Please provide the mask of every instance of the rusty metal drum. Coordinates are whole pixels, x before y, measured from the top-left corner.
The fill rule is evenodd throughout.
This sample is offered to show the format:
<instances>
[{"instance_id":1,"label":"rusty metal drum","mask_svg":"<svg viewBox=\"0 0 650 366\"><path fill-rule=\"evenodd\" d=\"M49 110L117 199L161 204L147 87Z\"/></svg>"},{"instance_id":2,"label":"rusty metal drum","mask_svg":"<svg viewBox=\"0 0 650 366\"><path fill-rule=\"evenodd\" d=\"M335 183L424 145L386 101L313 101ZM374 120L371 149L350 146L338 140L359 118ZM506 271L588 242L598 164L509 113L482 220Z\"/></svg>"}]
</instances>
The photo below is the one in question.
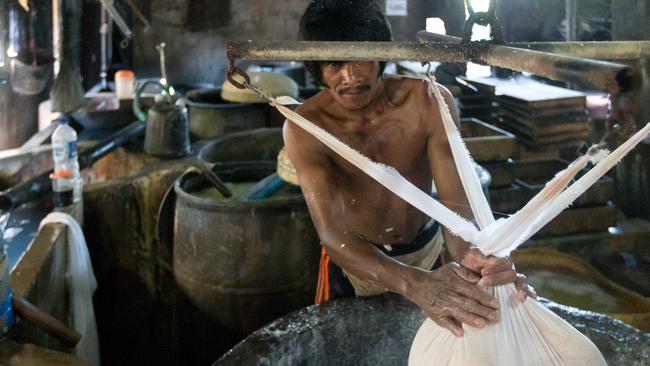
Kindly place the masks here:
<instances>
[{"instance_id":1,"label":"rusty metal drum","mask_svg":"<svg viewBox=\"0 0 650 366\"><path fill-rule=\"evenodd\" d=\"M197 309L218 325L221 330L237 337L242 337L270 321L292 311L313 303L320 250L319 240L310 218L303 195L299 192L259 201L240 201L234 198L220 200L206 197L200 194L209 184L197 174L186 174L177 181L174 188L177 198L174 220L173 270L178 286ZM276 171L275 162L270 161L244 162L216 164L213 169L226 184L256 182Z\"/></svg>"}]
</instances>

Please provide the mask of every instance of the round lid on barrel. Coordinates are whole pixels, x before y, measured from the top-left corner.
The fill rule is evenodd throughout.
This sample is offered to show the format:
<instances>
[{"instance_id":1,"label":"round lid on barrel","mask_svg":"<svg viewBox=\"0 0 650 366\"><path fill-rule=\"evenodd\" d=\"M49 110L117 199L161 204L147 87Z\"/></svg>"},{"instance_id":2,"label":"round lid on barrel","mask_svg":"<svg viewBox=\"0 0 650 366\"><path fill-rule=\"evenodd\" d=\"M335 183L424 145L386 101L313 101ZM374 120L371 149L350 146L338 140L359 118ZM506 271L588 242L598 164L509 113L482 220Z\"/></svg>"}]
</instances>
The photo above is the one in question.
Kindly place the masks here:
<instances>
[{"instance_id":1,"label":"round lid on barrel","mask_svg":"<svg viewBox=\"0 0 650 366\"><path fill-rule=\"evenodd\" d=\"M298 97L299 91L298 84L291 78L283 74L272 72L249 72L250 79L250 83L269 95L273 97L282 96L289 96L294 98ZM225 101L243 103L268 103L263 99L249 89L239 89L226 80L222 86L221 96ZM243 78L238 75L233 75L234 79L239 82L244 82Z\"/></svg>"}]
</instances>

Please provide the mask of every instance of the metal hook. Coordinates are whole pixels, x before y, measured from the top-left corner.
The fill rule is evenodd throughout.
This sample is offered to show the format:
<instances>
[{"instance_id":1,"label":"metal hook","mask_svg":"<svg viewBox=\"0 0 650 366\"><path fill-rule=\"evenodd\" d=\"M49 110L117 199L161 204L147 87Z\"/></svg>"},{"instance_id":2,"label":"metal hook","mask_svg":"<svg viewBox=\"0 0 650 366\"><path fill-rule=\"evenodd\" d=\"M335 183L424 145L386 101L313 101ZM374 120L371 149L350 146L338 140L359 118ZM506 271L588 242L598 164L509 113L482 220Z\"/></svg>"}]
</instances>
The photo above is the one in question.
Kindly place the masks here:
<instances>
[{"instance_id":1,"label":"metal hook","mask_svg":"<svg viewBox=\"0 0 650 366\"><path fill-rule=\"evenodd\" d=\"M243 83L243 84L246 88L252 91L258 96L264 100L266 100L271 103L273 103L274 99L269 95L261 91L260 89L253 85L248 81L247 81Z\"/></svg>"},{"instance_id":2,"label":"metal hook","mask_svg":"<svg viewBox=\"0 0 650 366\"><path fill-rule=\"evenodd\" d=\"M246 84L250 84L250 78L244 71L234 65L238 56L238 50L235 43L229 41L226 48L226 54L228 61L228 66L226 76L226 78L231 84L240 89L246 89ZM243 84L233 79L233 74L237 74L243 77L245 81Z\"/></svg>"},{"instance_id":3,"label":"metal hook","mask_svg":"<svg viewBox=\"0 0 650 366\"><path fill-rule=\"evenodd\" d=\"M227 72L226 77L226 78L231 84L240 89L244 89L248 87L245 85L250 85L250 79L249 75L239 68L233 65L230 65ZM235 80L233 77L234 74L237 74L244 78L244 83L241 83Z\"/></svg>"},{"instance_id":4,"label":"metal hook","mask_svg":"<svg viewBox=\"0 0 650 366\"><path fill-rule=\"evenodd\" d=\"M427 61L424 61L420 63L424 68L425 64L427 67L427 71L426 69L425 75L430 76L431 70L431 62Z\"/></svg>"}]
</instances>

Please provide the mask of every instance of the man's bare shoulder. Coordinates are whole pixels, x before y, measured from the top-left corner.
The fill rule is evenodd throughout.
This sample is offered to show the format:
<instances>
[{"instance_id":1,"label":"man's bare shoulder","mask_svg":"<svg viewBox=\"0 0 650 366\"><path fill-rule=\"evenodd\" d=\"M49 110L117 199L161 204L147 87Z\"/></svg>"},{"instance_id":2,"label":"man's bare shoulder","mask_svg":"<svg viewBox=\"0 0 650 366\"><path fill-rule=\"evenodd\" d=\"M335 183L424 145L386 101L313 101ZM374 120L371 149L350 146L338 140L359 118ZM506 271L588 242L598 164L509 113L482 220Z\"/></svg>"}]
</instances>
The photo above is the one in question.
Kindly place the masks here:
<instances>
[{"instance_id":1,"label":"man's bare shoulder","mask_svg":"<svg viewBox=\"0 0 650 366\"><path fill-rule=\"evenodd\" d=\"M386 78L387 90L402 90L402 94L408 92L408 100L414 100L423 116L426 116L425 120L430 135L445 136L444 131L441 132L442 126L441 112L439 102L435 95L434 86L438 89L454 120L457 125L459 124L458 119L459 119L453 96L449 90L443 85L423 77L395 75L391 75Z\"/></svg>"},{"instance_id":2,"label":"man's bare shoulder","mask_svg":"<svg viewBox=\"0 0 650 366\"><path fill-rule=\"evenodd\" d=\"M425 78L401 75L395 75L387 74L384 77L388 99L394 104L400 104L407 99L416 98L418 102L427 97L427 93L429 82Z\"/></svg>"},{"instance_id":3,"label":"man's bare shoulder","mask_svg":"<svg viewBox=\"0 0 650 366\"><path fill-rule=\"evenodd\" d=\"M406 85L413 86L417 86L423 83L426 84L428 80L421 76L406 75L388 74L384 74L384 79L388 82L400 83Z\"/></svg>"},{"instance_id":4,"label":"man's bare shoulder","mask_svg":"<svg viewBox=\"0 0 650 366\"><path fill-rule=\"evenodd\" d=\"M298 125L290 121L286 121L283 127L284 142L288 149L291 150L304 153L318 151L322 150L322 144L314 137ZM322 125L323 106L327 97L322 90L314 96L306 100L296 108L295 112L304 118L318 126Z\"/></svg>"},{"instance_id":5,"label":"man's bare shoulder","mask_svg":"<svg viewBox=\"0 0 650 366\"><path fill-rule=\"evenodd\" d=\"M385 78L387 85L394 89L404 89L417 92L421 94L425 92L427 96L434 97L431 88L431 80L428 79L422 76L400 75L386 74ZM445 86L436 82L435 84L440 90L444 97L451 96L451 94Z\"/></svg>"},{"instance_id":6,"label":"man's bare shoulder","mask_svg":"<svg viewBox=\"0 0 650 366\"><path fill-rule=\"evenodd\" d=\"M297 113L314 123L319 124L322 119L322 115L327 111L323 108L331 103L331 96L329 96L326 90L322 90L315 95L305 100L296 110Z\"/></svg>"}]
</instances>

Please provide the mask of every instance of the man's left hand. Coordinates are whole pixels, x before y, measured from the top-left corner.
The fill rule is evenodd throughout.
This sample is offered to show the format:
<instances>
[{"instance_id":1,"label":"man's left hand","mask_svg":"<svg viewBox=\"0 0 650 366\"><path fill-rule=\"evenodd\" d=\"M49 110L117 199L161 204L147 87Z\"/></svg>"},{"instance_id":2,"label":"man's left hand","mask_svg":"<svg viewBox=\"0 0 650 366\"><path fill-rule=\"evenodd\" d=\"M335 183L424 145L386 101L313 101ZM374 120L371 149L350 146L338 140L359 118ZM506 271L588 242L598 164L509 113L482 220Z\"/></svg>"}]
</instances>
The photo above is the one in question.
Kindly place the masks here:
<instances>
[{"instance_id":1,"label":"man's left hand","mask_svg":"<svg viewBox=\"0 0 650 366\"><path fill-rule=\"evenodd\" d=\"M517 299L522 303L529 297L536 299L537 295L535 291L531 286L527 284L525 275L517 273L510 257L485 256L478 248L474 247L468 248L460 262L462 266L467 268L480 275L482 279L477 283L481 286L496 286L511 283L515 284L517 291Z\"/></svg>"}]
</instances>

